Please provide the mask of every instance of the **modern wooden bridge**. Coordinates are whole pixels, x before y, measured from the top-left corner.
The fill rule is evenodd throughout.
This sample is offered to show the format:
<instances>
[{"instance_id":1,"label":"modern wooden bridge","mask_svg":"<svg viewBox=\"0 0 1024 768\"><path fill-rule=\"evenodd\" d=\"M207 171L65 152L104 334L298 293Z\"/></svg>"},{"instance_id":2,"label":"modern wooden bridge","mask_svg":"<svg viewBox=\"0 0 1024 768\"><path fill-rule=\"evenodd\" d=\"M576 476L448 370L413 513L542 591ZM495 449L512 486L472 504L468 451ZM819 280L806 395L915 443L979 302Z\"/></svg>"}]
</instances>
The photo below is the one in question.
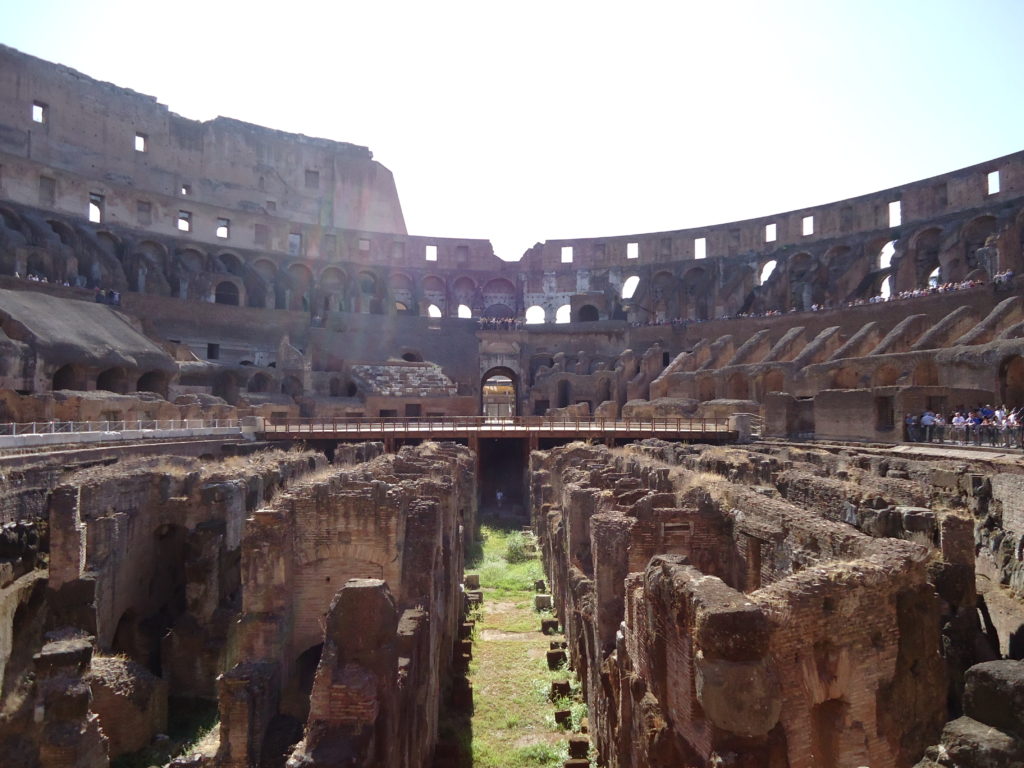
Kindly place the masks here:
<instances>
[{"instance_id":1,"label":"modern wooden bridge","mask_svg":"<svg viewBox=\"0 0 1024 768\"><path fill-rule=\"evenodd\" d=\"M371 417L329 419L319 418L299 418L268 420L258 434L266 440L396 441L414 439L453 440L475 440L491 438L518 438L528 440L533 448L542 439L594 439L611 443L652 438L679 441L722 443L737 441L738 431L730 428L729 418L679 418L629 419L518 417L496 419L481 416L473 417Z\"/></svg>"}]
</instances>

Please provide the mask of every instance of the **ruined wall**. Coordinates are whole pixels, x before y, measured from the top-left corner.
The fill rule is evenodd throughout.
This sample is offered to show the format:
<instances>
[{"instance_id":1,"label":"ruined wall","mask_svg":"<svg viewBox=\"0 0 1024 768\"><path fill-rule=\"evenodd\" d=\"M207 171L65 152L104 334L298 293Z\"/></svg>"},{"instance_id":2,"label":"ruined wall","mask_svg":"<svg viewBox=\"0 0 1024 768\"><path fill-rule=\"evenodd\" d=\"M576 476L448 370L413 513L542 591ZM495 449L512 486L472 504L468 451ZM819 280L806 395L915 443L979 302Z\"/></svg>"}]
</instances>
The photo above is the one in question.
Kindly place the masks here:
<instances>
[{"instance_id":1,"label":"ruined wall","mask_svg":"<svg viewBox=\"0 0 1024 768\"><path fill-rule=\"evenodd\" d=\"M989 467L893 458L880 451L698 448L650 441L616 451L574 445L532 455L530 480L535 522L559 616L565 627L573 664L585 685L595 743L607 765L697 765L728 754L735 765L809 766L912 765L935 740L944 721L962 711L966 669L1006 652L1024 624L1022 602L997 584L1016 572L1012 564L976 592L974 568L992 560L984 546L975 558L975 542L1015 535L993 526L990 478L1003 495L1012 484Z\"/></svg>"},{"instance_id":2,"label":"ruined wall","mask_svg":"<svg viewBox=\"0 0 1024 768\"><path fill-rule=\"evenodd\" d=\"M303 741L296 745L292 759L304 765L333 765L348 759L350 765L411 766L427 764L435 740L440 689L448 669L462 604L460 591L464 544L475 532L475 484L470 452L458 446L429 444L365 464L330 470L295 488L248 519L243 540L241 596L242 606L237 662L220 683L221 739L218 765L246 767L257 759L274 717L284 716L305 725Z\"/></svg>"}]
</instances>

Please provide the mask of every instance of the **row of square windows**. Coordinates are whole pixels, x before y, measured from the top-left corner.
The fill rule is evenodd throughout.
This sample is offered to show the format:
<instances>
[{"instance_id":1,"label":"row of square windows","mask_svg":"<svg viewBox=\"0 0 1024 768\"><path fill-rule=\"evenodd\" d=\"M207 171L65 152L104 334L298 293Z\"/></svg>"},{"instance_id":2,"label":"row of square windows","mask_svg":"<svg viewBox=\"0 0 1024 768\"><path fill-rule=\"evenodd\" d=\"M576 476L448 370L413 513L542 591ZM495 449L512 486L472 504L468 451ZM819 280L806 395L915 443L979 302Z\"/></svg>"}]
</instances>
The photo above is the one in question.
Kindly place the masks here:
<instances>
[{"instance_id":1,"label":"row of square windows","mask_svg":"<svg viewBox=\"0 0 1024 768\"><path fill-rule=\"evenodd\" d=\"M33 102L31 115L33 122L44 124L49 122L50 116L50 108L44 102ZM319 171L314 169L306 169L304 178L306 189L319 189L320 184ZM146 133L136 132L134 139L134 150L143 154L149 150L149 137ZM183 196L188 196L191 192L189 185L182 185L180 191Z\"/></svg>"},{"instance_id":2,"label":"row of square windows","mask_svg":"<svg viewBox=\"0 0 1024 768\"><path fill-rule=\"evenodd\" d=\"M103 223L105 219L105 197L97 193L89 193L88 218L91 223ZM192 232L194 223L192 211L178 210L176 222L177 229L182 232ZM137 218L139 224L147 225L152 223L152 204L146 201L137 201ZM290 255L298 256L303 254L303 235L293 232L288 234L288 251ZM221 239L229 239L231 230L231 219L220 217L216 219L215 236ZM254 227L254 240L257 245L269 245L269 229L267 225L256 223ZM328 253L336 253L337 246L336 235L329 234L324 235L323 250ZM425 245L424 253L426 261L437 261L438 249L437 245ZM404 243L395 240L392 244L392 255L398 257L404 256ZM359 238L358 247L359 252L369 252L371 248L371 239ZM468 258L469 246L457 246L457 253L460 260ZM42 177L45 186L54 181L46 177Z\"/></svg>"},{"instance_id":3,"label":"row of square windows","mask_svg":"<svg viewBox=\"0 0 1024 768\"><path fill-rule=\"evenodd\" d=\"M901 201L896 200L889 203L888 207L889 227L900 227L902 220ZM999 170L987 173L987 195L994 195L1000 191ZM707 241L705 237L696 237L694 241L694 259L704 259L707 255ZM802 218L801 232L803 236L809 236L814 234L814 215L809 215ZM774 243L777 239L777 223L765 224L764 237L764 243ZM572 263L574 250L573 246L561 246L561 263ZM635 242L627 243L627 259L639 259L639 244ZM672 242L671 238L662 238L662 249L663 255L671 255ZM598 244L599 255L603 255L604 244Z\"/></svg>"}]
</instances>

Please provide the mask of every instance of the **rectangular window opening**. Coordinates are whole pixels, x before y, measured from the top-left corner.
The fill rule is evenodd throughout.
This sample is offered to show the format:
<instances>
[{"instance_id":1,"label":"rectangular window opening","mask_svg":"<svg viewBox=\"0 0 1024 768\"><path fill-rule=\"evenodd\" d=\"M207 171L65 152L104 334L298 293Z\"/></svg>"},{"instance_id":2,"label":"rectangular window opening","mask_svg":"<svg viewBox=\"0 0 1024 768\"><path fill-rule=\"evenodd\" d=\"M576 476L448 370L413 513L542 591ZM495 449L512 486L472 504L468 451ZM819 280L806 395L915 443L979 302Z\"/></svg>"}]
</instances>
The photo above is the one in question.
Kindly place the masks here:
<instances>
[{"instance_id":1,"label":"rectangular window opening","mask_svg":"<svg viewBox=\"0 0 1024 768\"><path fill-rule=\"evenodd\" d=\"M897 227L901 225L902 218L901 207L901 201L896 200L889 203L888 207L889 219L889 227Z\"/></svg>"},{"instance_id":2,"label":"rectangular window opening","mask_svg":"<svg viewBox=\"0 0 1024 768\"><path fill-rule=\"evenodd\" d=\"M311 170L307 169L305 172L305 187L308 189L319 189L319 172L316 170Z\"/></svg>"},{"instance_id":3,"label":"rectangular window opening","mask_svg":"<svg viewBox=\"0 0 1024 768\"><path fill-rule=\"evenodd\" d=\"M33 102L31 115L34 123L44 124L48 122L49 114L49 105L38 101Z\"/></svg>"},{"instance_id":4,"label":"rectangular window opening","mask_svg":"<svg viewBox=\"0 0 1024 768\"><path fill-rule=\"evenodd\" d=\"M134 146L135 151L143 153L147 151L147 142L148 140L146 135L141 133L135 133Z\"/></svg>"},{"instance_id":5,"label":"rectangular window opening","mask_svg":"<svg viewBox=\"0 0 1024 768\"><path fill-rule=\"evenodd\" d=\"M191 185L187 184L182 184L179 191L181 196L190 196L192 192Z\"/></svg>"},{"instance_id":6,"label":"rectangular window opening","mask_svg":"<svg viewBox=\"0 0 1024 768\"><path fill-rule=\"evenodd\" d=\"M465 245L458 245L456 248L456 255L458 263L465 263L469 258L469 246Z\"/></svg>"},{"instance_id":7,"label":"rectangular window opening","mask_svg":"<svg viewBox=\"0 0 1024 768\"><path fill-rule=\"evenodd\" d=\"M802 217L802 236L808 236L814 234L814 215Z\"/></svg>"},{"instance_id":8,"label":"rectangular window opening","mask_svg":"<svg viewBox=\"0 0 1024 768\"><path fill-rule=\"evenodd\" d=\"M192 232L192 213L189 211L179 210L177 220L177 230L184 232Z\"/></svg>"},{"instance_id":9,"label":"rectangular window opening","mask_svg":"<svg viewBox=\"0 0 1024 768\"><path fill-rule=\"evenodd\" d=\"M704 237L694 238L694 259L702 259L706 258L707 251L706 244L706 238Z\"/></svg>"},{"instance_id":10,"label":"rectangular window opening","mask_svg":"<svg viewBox=\"0 0 1024 768\"><path fill-rule=\"evenodd\" d=\"M207 360L215 360L219 359L220 351L220 345L217 343L207 343Z\"/></svg>"},{"instance_id":11,"label":"rectangular window opening","mask_svg":"<svg viewBox=\"0 0 1024 768\"><path fill-rule=\"evenodd\" d=\"M288 253L292 256L297 256L301 255L302 249L302 237L301 233L293 233L295 232L289 234L288 239Z\"/></svg>"},{"instance_id":12,"label":"rectangular window opening","mask_svg":"<svg viewBox=\"0 0 1024 768\"><path fill-rule=\"evenodd\" d=\"M137 223L141 225L150 225L152 222L152 206L150 202L149 201L137 201Z\"/></svg>"},{"instance_id":13,"label":"rectangular window opening","mask_svg":"<svg viewBox=\"0 0 1024 768\"><path fill-rule=\"evenodd\" d=\"M776 242L777 238L777 223L770 223L765 225L765 242L767 243Z\"/></svg>"},{"instance_id":14,"label":"rectangular window opening","mask_svg":"<svg viewBox=\"0 0 1024 768\"><path fill-rule=\"evenodd\" d=\"M998 170L987 173L987 195L993 195L999 193L1000 189L1000 175Z\"/></svg>"},{"instance_id":15,"label":"rectangular window opening","mask_svg":"<svg viewBox=\"0 0 1024 768\"><path fill-rule=\"evenodd\" d=\"M627 259L639 259L639 243L635 242L628 242L627 245Z\"/></svg>"},{"instance_id":16,"label":"rectangular window opening","mask_svg":"<svg viewBox=\"0 0 1024 768\"><path fill-rule=\"evenodd\" d=\"M230 230L230 220L226 218L218 218L215 233L217 238L225 239L229 238Z\"/></svg>"},{"instance_id":17,"label":"rectangular window opening","mask_svg":"<svg viewBox=\"0 0 1024 768\"><path fill-rule=\"evenodd\" d=\"M46 207L52 207L55 205L56 191L56 182L54 178L45 176L40 176L39 181L39 204Z\"/></svg>"},{"instance_id":18,"label":"rectangular window opening","mask_svg":"<svg viewBox=\"0 0 1024 768\"><path fill-rule=\"evenodd\" d=\"M358 241L358 249L360 252L367 253L370 251L371 245L371 241L366 238L360 238Z\"/></svg>"},{"instance_id":19,"label":"rectangular window opening","mask_svg":"<svg viewBox=\"0 0 1024 768\"><path fill-rule=\"evenodd\" d=\"M436 262L438 257L436 245L425 245L425 259L428 261L432 261Z\"/></svg>"},{"instance_id":20,"label":"rectangular window opening","mask_svg":"<svg viewBox=\"0 0 1024 768\"><path fill-rule=\"evenodd\" d=\"M99 223L103 222L105 213L104 198L101 194L91 193L89 197L88 214L89 221L93 223Z\"/></svg>"},{"instance_id":21,"label":"rectangular window opening","mask_svg":"<svg viewBox=\"0 0 1024 768\"><path fill-rule=\"evenodd\" d=\"M561 246L561 263L573 263L573 246Z\"/></svg>"}]
</instances>

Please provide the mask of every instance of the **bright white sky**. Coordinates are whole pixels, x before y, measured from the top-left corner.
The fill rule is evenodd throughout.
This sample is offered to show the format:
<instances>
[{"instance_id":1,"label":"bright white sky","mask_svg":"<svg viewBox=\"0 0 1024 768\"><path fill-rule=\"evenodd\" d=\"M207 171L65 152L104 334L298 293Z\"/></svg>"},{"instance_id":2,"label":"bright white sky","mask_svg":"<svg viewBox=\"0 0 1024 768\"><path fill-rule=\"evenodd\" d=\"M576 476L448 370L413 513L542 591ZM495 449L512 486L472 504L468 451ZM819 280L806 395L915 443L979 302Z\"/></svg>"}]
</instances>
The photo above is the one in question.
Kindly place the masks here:
<instances>
[{"instance_id":1,"label":"bright white sky","mask_svg":"<svg viewBox=\"0 0 1024 768\"><path fill-rule=\"evenodd\" d=\"M219 114L293 132L367 145L395 176L409 231L418 235L490 238L501 257L515 260L534 243L544 239L620 235L711 224L778 212L883 189L1024 149L1024 3L1019 0L816 0L808 2L514 2L329 2L58 0L0 0L0 43L151 95L186 117L206 120Z\"/></svg>"}]
</instances>

